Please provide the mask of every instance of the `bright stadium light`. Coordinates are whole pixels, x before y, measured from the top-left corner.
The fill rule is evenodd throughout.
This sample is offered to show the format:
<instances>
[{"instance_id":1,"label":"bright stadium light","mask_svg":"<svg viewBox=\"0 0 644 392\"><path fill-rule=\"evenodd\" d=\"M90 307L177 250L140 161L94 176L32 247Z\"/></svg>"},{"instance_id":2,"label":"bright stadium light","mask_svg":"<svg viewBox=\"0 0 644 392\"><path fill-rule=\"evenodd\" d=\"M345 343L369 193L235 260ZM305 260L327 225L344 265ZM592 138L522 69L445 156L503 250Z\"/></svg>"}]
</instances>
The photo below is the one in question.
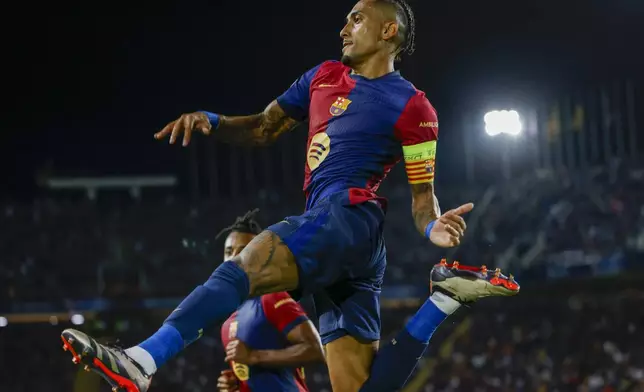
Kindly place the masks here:
<instances>
[{"instance_id":1,"label":"bright stadium light","mask_svg":"<svg viewBox=\"0 0 644 392\"><path fill-rule=\"evenodd\" d=\"M3 317L0 316L0 327L6 327L8 324L8 322L7 318Z\"/></svg>"},{"instance_id":2,"label":"bright stadium light","mask_svg":"<svg viewBox=\"0 0 644 392\"><path fill-rule=\"evenodd\" d=\"M85 320L83 315L79 314L75 314L71 316L71 320L72 324L77 325L81 325L83 324Z\"/></svg>"},{"instance_id":3,"label":"bright stadium light","mask_svg":"<svg viewBox=\"0 0 644 392\"><path fill-rule=\"evenodd\" d=\"M513 110L497 110L488 112L484 117L485 127L487 135L494 136L501 134L506 134L515 136L521 133L522 129L522 125L520 117L517 111Z\"/></svg>"}]
</instances>

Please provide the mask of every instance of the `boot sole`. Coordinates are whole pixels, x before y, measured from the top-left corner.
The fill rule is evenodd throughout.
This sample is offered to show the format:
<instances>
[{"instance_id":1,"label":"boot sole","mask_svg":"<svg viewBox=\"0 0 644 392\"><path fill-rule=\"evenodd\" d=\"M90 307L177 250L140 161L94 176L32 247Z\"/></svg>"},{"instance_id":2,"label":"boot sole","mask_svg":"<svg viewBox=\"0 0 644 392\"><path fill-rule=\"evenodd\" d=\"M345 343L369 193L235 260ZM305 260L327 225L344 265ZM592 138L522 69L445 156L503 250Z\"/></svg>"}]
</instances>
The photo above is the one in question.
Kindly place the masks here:
<instances>
[{"instance_id":1,"label":"boot sole","mask_svg":"<svg viewBox=\"0 0 644 392\"><path fill-rule=\"evenodd\" d=\"M99 375L109 383L113 392L140 392L139 388L131 381L119 375L112 371L98 358L94 349L89 345L84 344L80 342L70 333L64 333L60 336L63 343L63 350L72 354L72 362L77 365L83 365L85 371L91 371Z\"/></svg>"}]
</instances>

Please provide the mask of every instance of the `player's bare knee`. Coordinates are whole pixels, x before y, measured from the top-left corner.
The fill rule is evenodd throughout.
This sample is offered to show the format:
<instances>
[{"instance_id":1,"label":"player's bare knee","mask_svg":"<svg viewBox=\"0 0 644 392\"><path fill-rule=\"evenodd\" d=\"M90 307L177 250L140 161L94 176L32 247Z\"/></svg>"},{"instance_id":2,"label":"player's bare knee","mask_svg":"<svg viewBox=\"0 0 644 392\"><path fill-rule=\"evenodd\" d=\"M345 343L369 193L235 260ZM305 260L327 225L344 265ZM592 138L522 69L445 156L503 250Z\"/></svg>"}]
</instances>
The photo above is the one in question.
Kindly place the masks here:
<instances>
[{"instance_id":1,"label":"player's bare knee","mask_svg":"<svg viewBox=\"0 0 644 392\"><path fill-rule=\"evenodd\" d=\"M246 246L242 252L231 260L239 265L248 275L250 286L250 296L256 296L268 293L295 289L298 285L298 273L294 256L283 241L274 233L270 231L264 231L257 236Z\"/></svg>"}]
</instances>

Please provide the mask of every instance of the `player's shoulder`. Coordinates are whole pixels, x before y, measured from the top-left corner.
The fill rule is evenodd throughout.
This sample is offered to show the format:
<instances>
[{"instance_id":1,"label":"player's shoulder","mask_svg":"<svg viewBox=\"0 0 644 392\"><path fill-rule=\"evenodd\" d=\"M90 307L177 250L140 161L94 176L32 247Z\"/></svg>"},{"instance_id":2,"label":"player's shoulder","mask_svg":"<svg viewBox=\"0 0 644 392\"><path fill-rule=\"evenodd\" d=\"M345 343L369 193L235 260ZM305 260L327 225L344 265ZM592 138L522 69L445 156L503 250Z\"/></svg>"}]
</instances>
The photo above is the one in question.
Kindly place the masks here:
<instances>
[{"instance_id":1,"label":"player's shoulder","mask_svg":"<svg viewBox=\"0 0 644 392\"><path fill-rule=\"evenodd\" d=\"M410 82L406 81L408 83L409 93L409 97L407 101L406 110L411 111L419 111L419 110L424 112L428 111L436 113L436 110L429 100L425 92L419 89Z\"/></svg>"},{"instance_id":2,"label":"player's shoulder","mask_svg":"<svg viewBox=\"0 0 644 392\"><path fill-rule=\"evenodd\" d=\"M400 79L400 88L406 91L409 97L409 100L420 102L425 101L430 104L426 94L424 91L418 88L411 82L405 78L401 76Z\"/></svg>"},{"instance_id":3,"label":"player's shoulder","mask_svg":"<svg viewBox=\"0 0 644 392\"><path fill-rule=\"evenodd\" d=\"M417 89L415 85L401 75L399 71L395 71L394 73L381 78L377 82L377 88L379 89L380 95L386 97L386 100L394 105L399 113L404 111L413 110L415 106L426 104L429 104L424 92L421 90Z\"/></svg>"}]
</instances>

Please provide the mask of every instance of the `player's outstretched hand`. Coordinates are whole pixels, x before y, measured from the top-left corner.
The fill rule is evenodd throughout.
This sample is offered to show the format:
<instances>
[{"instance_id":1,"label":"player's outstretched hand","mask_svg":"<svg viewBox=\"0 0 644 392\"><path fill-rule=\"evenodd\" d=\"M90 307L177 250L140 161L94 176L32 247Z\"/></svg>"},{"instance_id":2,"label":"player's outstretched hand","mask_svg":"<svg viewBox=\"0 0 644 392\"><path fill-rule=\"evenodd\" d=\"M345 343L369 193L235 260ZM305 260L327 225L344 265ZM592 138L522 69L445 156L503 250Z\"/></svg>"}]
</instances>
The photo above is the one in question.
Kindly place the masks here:
<instances>
[{"instance_id":1,"label":"player's outstretched hand","mask_svg":"<svg viewBox=\"0 0 644 392\"><path fill-rule=\"evenodd\" d=\"M186 147L189 143L191 138L192 132L196 130L201 132L206 135L209 135L211 131L211 124L206 114L199 112L192 113L184 114L179 118L169 123L160 131L155 134L154 137L160 140L170 135L169 143L174 144L177 139L183 134L183 140L182 145Z\"/></svg>"},{"instance_id":2,"label":"player's outstretched hand","mask_svg":"<svg viewBox=\"0 0 644 392\"><path fill-rule=\"evenodd\" d=\"M239 392L239 387L237 379L232 370L223 370L220 375L217 381L217 387L219 392Z\"/></svg>"},{"instance_id":3,"label":"player's outstretched hand","mask_svg":"<svg viewBox=\"0 0 644 392\"><path fill-rule=\"evenodd\" d=\"M254 365L254 361L253 354L252 350L242 341L238 340L230 341L226 347L226 355L225 362L235 361L233 362L249 365Z\"/></svg>"},{"instance_id":4,"label":"player's outstretched hand","mask_svg":"<svg viewBox=\"0 0 644 392\"><path fill-rule=\"evenodd\" d=\"M458 246L460 243L466 229L466 223L462 216L472 210L474 206L473 203L467 203L457 208L447 211L437 219L430 233L429 239L434 244L440 247L446 248Z\"/></svg>"}]
</instances>

